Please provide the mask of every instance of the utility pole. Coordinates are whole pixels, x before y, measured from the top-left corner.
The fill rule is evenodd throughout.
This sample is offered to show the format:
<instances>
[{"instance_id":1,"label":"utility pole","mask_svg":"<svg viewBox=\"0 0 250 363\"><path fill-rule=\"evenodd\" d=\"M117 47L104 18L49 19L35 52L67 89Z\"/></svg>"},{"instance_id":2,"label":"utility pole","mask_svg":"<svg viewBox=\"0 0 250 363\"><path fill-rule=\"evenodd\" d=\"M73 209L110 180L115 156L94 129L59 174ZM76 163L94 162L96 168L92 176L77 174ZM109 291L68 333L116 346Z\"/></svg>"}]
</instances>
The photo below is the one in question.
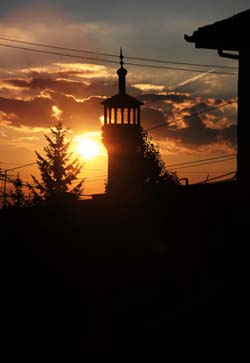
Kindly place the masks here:
<instances>
[{"instance_id":1,"label":"utility pole","mask_svg":"<svg viewBox=\"0 0 250 363\"><path fill-rule=\"evenodd\" d=\"M7 170L5 170L3 177L4 175L4 181L3 196L3 208L6 209L6 205L7 197L6 191L7 177Z\"/></svg>"}]
</instances>

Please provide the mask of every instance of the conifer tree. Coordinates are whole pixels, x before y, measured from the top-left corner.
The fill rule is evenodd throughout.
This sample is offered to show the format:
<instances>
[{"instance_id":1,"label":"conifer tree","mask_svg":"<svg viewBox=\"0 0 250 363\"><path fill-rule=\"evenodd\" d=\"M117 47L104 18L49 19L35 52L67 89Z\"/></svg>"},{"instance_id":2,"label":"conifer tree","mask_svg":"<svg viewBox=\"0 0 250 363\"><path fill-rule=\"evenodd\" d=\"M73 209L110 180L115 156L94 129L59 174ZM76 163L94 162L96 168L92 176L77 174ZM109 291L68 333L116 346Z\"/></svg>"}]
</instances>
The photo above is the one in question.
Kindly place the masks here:
<instances>
[{"instance_id":1,"label":"conifer tree","mask_svg":"<svg viewBox=\"0 0 250 363\"><path fill-rule=\"evenodd\" d=\"M37 158L37 164L40 170L41 177L41 181L32 175L32 177L34 184L33 186L29 184L29 187L32 191L34 198L33 197L34 205L42 201L61 201L68 197L70 197L75 200L80 198L83 188L84 178L74 187L70 188L74 179L75 181L83 166L76 157L72 161L72 153L69 152L70 141L66 139L69 129L66 129L60 121L54 127L50 128L52 135L51 137L44 135L49 145L43 148L47 157L44 157L36 151L35 151Z\"/></svg>"}]
</instances>

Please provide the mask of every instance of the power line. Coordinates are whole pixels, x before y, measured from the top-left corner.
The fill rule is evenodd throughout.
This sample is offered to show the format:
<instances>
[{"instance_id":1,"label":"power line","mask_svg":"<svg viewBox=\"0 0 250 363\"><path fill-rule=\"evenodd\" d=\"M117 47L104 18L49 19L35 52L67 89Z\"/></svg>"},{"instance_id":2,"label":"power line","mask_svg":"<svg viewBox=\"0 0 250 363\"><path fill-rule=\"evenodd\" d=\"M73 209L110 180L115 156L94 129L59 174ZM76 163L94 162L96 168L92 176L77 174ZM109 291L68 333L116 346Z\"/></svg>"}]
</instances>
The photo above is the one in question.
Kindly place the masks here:
<instances>
[{"instance_id":1,"label":"power line","mask_svg":"<svg viewBox=\"0 0 250 363\"><path fill-rule=\"evenodd\" d=\"M103 180L108 177L106 176L108 175L99 175L101 176L90 177L86 177L84 182L90 182L99 180Z\"/></svg>"},{"instance_id":2,"label":"power line","mask_svg":"<svg viewBox=\"0 0 250 363\"><path fill-rule=\"evenodd\" d=\"M87 168L83 167L83 170L94 171L102 171L107 169L105 168Z\"/></svg>"},{"instance_id":3,"label":"power line","mask_svg":"<svg viewBox=\"0 0 250 363\"><path fill-rule=\"evenodd\" d=\"M42 47L48 48L55 49L70 51L81 53L93 54L98 55L117 58L117 54L105 53L87 50L78 49L74 48L68 48L49 44L32 42L24 41L2 37L0 37L0 40L24 44L27 44ZM163 60L149 58L145 58L132 56L126 56L127 59L131 59L144 61L157 63L174 64L178 64L192 66L207 67L212 68L233 69L237 69L237 67L227 66L217 65L205 64L201 64L186 62L182 62Z\"/></svg>"},{"instance_id":4,"label":"power line","mask_svg":"<svg viewBox=\"0 0 250 363\"><path fill-rule=\"evenodd\" d=\"M37 162L34 162L26 164L11 168L7 169L4 169L4 171L9 171L18 170L18 169L26 167L37 164ZM102 178L102 177L104 178L108 175L98 175L96 176L85 178L86 180L90 180L98 178ZM92 169L95 170L106 170L104 169ZM12 182L12 180L9 180L9 182ZM8 163L7 161L6 163ZM92 170L91 168L90 170Z\"/></svg>"},{"instance_id":5,"label":"power line","mask_svg":"<svg viewBox=\"0 0 250 363\"><path fill-rule=\"evenodd\" d=\"M91 57L82 56L74 55L63 53L48 51L41 50L29 48L16 46L9 45L0 43L0 46L17 49L24 50L28 51L41 53L55 55L60 55L73 58L84 59L98 61L107 62L117 64L117 61L107 60Z\"/></svg>"},{"instance_id":6,"label":"power line","mask_svg":"<svg viewBox=\"0 0 250 363\"><path fill-rule=\"evenodd\" d=\"M103 178L99 178L101 179L87 180L86 179L87 184L89 182L93 183L92 182L102 181L106 180Z\"/></svg>"},{"instance_id":7,"label":"power line","mask_svg":"<svg viewBox=\"0 0 250 363\"><path fill-rule=\"evenodd\" d=\"M24 41L2 37L0 37L0 41L1 40L18 43L25 44L48 48L55 49L70 51L81 53L93 54L98 55L110 57L116 57L117 59L117 54L103 53L94 51L86 50L82 50L74 48L68 48L55 45L51 45L43 43L39 43Z\"/></svg>"},{"instance_id":8,"label":"power line","mask_svg":"<svg viewBox=\"0 0 250 363\"><path fill-rule=\"evenodd\" d=\"M138 60L145 61L159 63L174 64L179 65L177 64L191 66L206 67L213 68L232 69L237 69L237 67L226 66L218 65L201 64L186 62L169 61L163 60L151 59L138 57L134 57L126 56L127 57L125 58Z\"/></svg>"},{"instance_id":9,"label":"power line","mask_svg":"<svg viewBox=\"0 0 250 363\"><path fill-rule=\"evenodd\" d=\"M185 173L200 174L213 174L211 173L215 174L215 173L217 174L222 172L222 171L223 170L219 171L210 170L209 172L209 170L203 171L197 171L189 170L185 170ZM226 170L223 171L224 172L226 172Z\"/></svg>"},{"instance_id":10,"label":"power line","mask_svg":"<svg viewBox=\"0 0 250 363\"><path fill-rule=\"evenodd\" d=\"M105 178L108 176L106 175L102 175L100 176L94 176L96 177L92 176L94 177L89 177L85 178L86 180L91 181L98 178L100 179L101 178Z\"/></svg>"},{"instance_id":11,"label":"power line","mask_svg":"<svg viewBox=\"0 0 250 363\"><path fill-rule=\"evenodd\" d=\"M159 69L177 70L182 71L194 72L199 73L204 73L208 71L206 70L191 69L185 68L160 66L142 64L136 63L126 62L127 65L137 66L141 67L145 67ZM230 75L237 75L237 73L227 72L221 72L213 71L209 71L210 74Z\"/></svg>"},{"instance_id":12,"label":"power line","mask_svg":"<svg viewBox=\"0 0 250 363\"><path fill-rule=\"evenodd\" d=\"M220 105L208 108L204 110L185 116L185 119L193 117L199 115L203 113L209 112L222 107L232 104L237 102L237 100L233 100L235 101L229 101ZM146 132L149 131L156 129L161 127L168 126L176 122L184 119L184 117L179 117L181 118L177 118L171 121L166 123L167 122L157 125L145 130Z\"/></svg>"},{"instance_id":13,"label":"power line","mask_svg":"<svg viewBox=\"0 0 250 363\"><path fill-rule=\"evenodd\" d=\"M236 171L232 171L234 172L229 172L218 176L216 177L210 178L205 181L197 183L195 184L202 184L208 182L206 181L210 181L222 178L223 177L233 174L235 175L231 178L234 178L236 174Z\"/></svg>"},{"instance_id":14,"label":"power line","mask_svg":"<svg viewBox=\"0 0 250 363\"><path fill-rule=\"evenodd\" d=\"M110 63L117 64L117 61L116 61L105 59L91 57L81 56L71 54L63 53L48 51L41 50L29 48L17 46L0 43L0 46L16 49L34 52L53 55L58 55L67 57L72 58L82 59L101 62L106 62ZM185 68L170 67L162 66L151 65L136 63L126 62L127 66L128 65L151 68L160 69L176 70L181 71L186 71L190 72L203 73L208 71L206 70L191 69ZM209 73L225 75L237 75L237 73L228 72L224 72L210 71Z\"/></svg>"},{"instance_id":15,"label":"power line","mask_svg":"<svg viewBox=\"0 0 250 363\"><path fill-rule=\"evenodd\" d=\"M187 168L192 167L197 167L197 166L199 167L204 165L213 164L220 162L228 161L233 160L235 160L235 157L231 157L231 158L220 160L213 161L209 162L199 163L198 165L198 163L194 165L193 164L191 165L181 166L174 169L174 170L178 170Z\"/></svg>"},{"instance_id":16,"label":"power line","mask_svg":"<svg viewBox=\"0 0 250 363\"><path fill-rule=\"evenodd\" d=\"M29 166L36 164L38 163L34 162L32 163L26 164L16 167L8 169L6 169L6 171L10 171L15 170Z\"/></svg>"},{"instance_id":17,"label":"power line","mask_svg":"<svg viewBox=\"0 0 250 363\"><path fill-rule=\"evenodd\" d=\"M23 164L11 162L0 161L0 164L4 164L15 165L21 165Z\"/></svg>"},{"instance_id":18,"label":"power line","mask_svg":"<svg viewBox=\"0 0 250 363\"><path fill-rule=\"evenodd\" d=\"M234 154L230 154L222 156L220 156L209 158L196 160L185 162L173 164L167 166L168 168L177 167L184 165L191 164L195 164L207 161L229 158L229 157L236 156L235 152ZM21 168L37 164L37 162L34 162L32 163L21 165L20 166L8 169L6 170L9 171L16 170ZM86 177L86 180L96 179L97 178L105 177L108 175L96 175L98 176ZM87 170L98 170L96 171L102 170L106 170L104 169L84 169ZM6 163L8 163L7 161Z\"/></svg>"},{"instance_id":19,"label":"power line","mask_svg":"<svg viewBox=\"0 0 250 363\"><path fill-rule=\"evenodd\" d=\"M189 164L197 163L207 161L219 159L226 158L233 156L236 156L235 152L234 154L230 154L222 156L214 157L205 159L201 159L193 161L185 162L174 164L169 165L168 167L172 167L184 165Z\"/></svg>"},{"instance_id":20,"label":"power line","mask_svg":"<svg viewBox=\"0 0 250 363\"><path fill-rule=\"evenodd\" d=\"M177 167L177 169L181 169L192 166L197 166L211 164L215 163L210 161L221 159L218 161L222 161L233 160L236 155L237 154L230 154L222 156L196 160L192 161L168 165L167 168L170 168ZM96 175L98 176L94 176L85 178L85 181L93 181L102 180L108 176L106 175ZM15 170L36 164L36 162L32 162L34 163L25 164L18 167L13 168L9 169L6 169L6 171L10 171ZM7 181L12 182L14 181L9 178L7 178L10 180ZM76 183L79 180L75 180ZM206 163L208 161L210 162Z\"/></svg>"}]
</instances>

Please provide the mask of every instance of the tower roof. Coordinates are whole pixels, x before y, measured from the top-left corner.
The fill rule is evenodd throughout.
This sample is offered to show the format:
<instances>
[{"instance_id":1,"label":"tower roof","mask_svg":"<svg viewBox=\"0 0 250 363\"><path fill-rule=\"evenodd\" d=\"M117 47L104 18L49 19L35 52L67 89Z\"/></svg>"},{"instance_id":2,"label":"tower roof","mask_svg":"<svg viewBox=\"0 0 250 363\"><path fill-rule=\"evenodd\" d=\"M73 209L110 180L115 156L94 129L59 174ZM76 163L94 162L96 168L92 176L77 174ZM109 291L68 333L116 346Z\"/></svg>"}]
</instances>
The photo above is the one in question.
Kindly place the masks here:
<instances>
[{"instance_id":1,"label":"tower roof","mask_svg":"<svg viewBox=\"0 0 250 363\"><path fill-rule=\"evenodd\" d=\"M144 103L131 96L127 94L121 94L119 93L109 98L102 102L100 103L109 107L120 108L135 108L140 106Z\"/></svg>"},{"instance_id":2,"label":"tower roof","mask_svg":"<svg viewBox=\"0 0 250 363\"><path fill-rule=\"evenodd\" d=\"M124 57L123 56L122 49L120 49L120 63L121 67L118 69L117 73L118 77L119 93L113 96L102 102L101 103L106 106L116 108L136 108L144 104L140 101L131 96L126 93L126 80L127 70L123 67L124 63L123 61Z\"/></svg>"}]
</instances>

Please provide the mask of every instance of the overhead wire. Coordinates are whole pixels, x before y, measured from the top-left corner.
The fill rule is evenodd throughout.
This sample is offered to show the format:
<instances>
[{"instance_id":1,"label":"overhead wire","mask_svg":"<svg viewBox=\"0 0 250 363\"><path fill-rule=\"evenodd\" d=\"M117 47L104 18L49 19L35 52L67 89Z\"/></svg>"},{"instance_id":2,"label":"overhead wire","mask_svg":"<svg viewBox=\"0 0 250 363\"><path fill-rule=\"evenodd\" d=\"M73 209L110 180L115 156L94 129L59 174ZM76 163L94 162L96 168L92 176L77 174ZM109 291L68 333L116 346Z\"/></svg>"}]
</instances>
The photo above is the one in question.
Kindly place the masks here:
<instances>
[{"instance_id":1,"label":"overhead wire","mask_svg":"<svg viewBox=\"0 0 250 363\"><path fill-rule=\"evenodd\" d=\"M22 168L36 164L36 162L31 162L33 163L30 163L19 166L7 169L6 170L6 171L10 171L17 170L21 168Z\"/></svg>"},{"instance_id":2,"label":"overhead wire","mask_svg":"<svg viewBox=\"0 0 250 363\"><path fill-rule=\"evenodd\" d=\"M168 165L168 168L173 167L178 167L189 164L197 164L202 163L208 161L220 159L225 159L233 156L234 157L237 155L234 153L232 154L231 154L220 156L209 158L196 160L185 162L178 163L174 164ZM33 162L31 163L30 163L22 165L8 169L5 170L7 171L11 171L37 164L37 162ZM91 177L87 177L86 179L98 178L102 177L106 177L108 175L104 174L106 175L99 175ZM92 169L95 170L106 170L104 169ZM88 170L93 170L91 169L85 169Z\"/></svg>"},{"instance_id":3,"label":"overhead wire","mask_svg":"<svg viewBox=\"0 0 250 363\"><path fill-rule=\"evenodd\" d=\"M185 169L191 167L195 167L199 166L198 167L210 164L213 164L226 161L234 160L236 159L235 157L231 157L231 158L220 160L213 161L209 162L206 162L198 164L199 163L190 165L182 166L178 167L173 170L176 170ZM172 169L171 167L170 170Z\"/></svg>"},{"instance_id":4,"label":"overhead wire","mask_svg":"<svg viewBox=\"0 0 250 363\"><path fill-rule=\"evenodd\" d=\"M197 171L189 170L185 170L185 173L198 174L209 174L207 173L212 174L213 172L213 174L217 173L216 174L223 172L227 172L227 170L222 171L221 169L221 171L209 170Z\"/></svg>"},{"instance_id":5,"label":"overhead wire","mask_svg":"<svg viewBox=\"0 0 250 363\"><path fill-rule=\"evenodd\" d=\"M91 57L81 56L69 54L56 52L40 50L39 49L35 49L10 45L0 43L0 46L16 49L29 51L34 52L47 54L54 55L59 55L72 58L84 59L97 61L113 63L113 64L117 64L117 61L108 60Z\"/></svg>"},{"instance_id":6,"label":"overhead wire","mask_svg":"<svg viewBox=\"0 0 250 363\"><path fill-rule=\"evenodd\" d=\"M4 164L13 165L21 165L23 164L10 162L0 161L0 164Z\"/></svg>"},{"instance_id":7,"label":"overhead wire","mask_svg":"<svg viewBox=\"0 0 250 363\"><path fill-rule=\"evenodd\" d=\"M210 158L202 159L186 162L178 163L169 165L168 167L182 166L182 165L198 163L212 160L228 158L229 157L236 156L235 152L234 154L229 154L227 155L214 157Z\"/></svg>"},{"instance_id":8,"label":"overhead wire","mask_svg":"<svg viewBox=\"0 0 250 363\"><path fill-rule=\"evenodd\" d=\"M205 183L209 181L220 179L223 177L228 176L234 174L234 176L230 179L233 179L236 175L237 172L235 171L231 171L233 172L229 172L215 177L209 178L205 181L203 181L198 183L192 184L194 185L201 184Z\"/></svg>"},{"instance_id":9,"label":"overhead wire","mask_svg":"<svg viewBox=\"0 0 250 363\"><path fill-rule=\"evenodd\" d=\"M17 46L6 44L0 43L0 46L21 50L46 54L53 55L58 55L72 58L89 60L94 61L96 61L100 63L102 62L106 62L110 63L117 64L117 61L92 57L82 56L71 54L55 52L36 49L29 48L25 47ZM175 67L158 66L154 65L135 63L130 62L126 62L127 65L131 65L134 66L151 68L160 69L174 70L191 72L202 73L207 72L207 70L203 70ZM209 73L225 75L237 75L237 73L227 72L219 72L211 70Z\"/></svg>"},{"instance_id":10,"label":"overhead wire","mask_svg":"<svg viewBox=\"0 0 250 363\"><path fill-rule=\"evenodd\" d=\"M203 113L209 112L222 107L232 104L237 102L237 100L232 100L234 101L229 101L224 103L217 106L214 106L198 112L194 113L191 114L184 117L183 116L172 120L173 121L162 123L152 127L145 130L146 132L151 131L158 128L168 126L173 124L177 121L180 121L184 119L191 118L195 116L199 115Z\"/></svg>"},{"instance_id":11,"label":"overhead wire","mask_svg":"<svg viewBox=\"0 0 250 363\"><path fill-rule=\"evenodd\" d=\"M117 57L117 54L99 52L87 50L73 48L69 48L56 45L42 43L25 41L3 37L0 36L0 40L2 40L16 43L27 44L35 46L43 47L47 48L63 50L76 52L81 53L93 54L98 55L110 57ZM168 60L157 59L142 57L138 57L126 55L126 59L138 60L156 63L175 64L204 67L214 68L231 69L237 69L237 67L230 66L216 65L206 64L202 64L187 62L170 61Z\"/></svg>"}]
</instances>

